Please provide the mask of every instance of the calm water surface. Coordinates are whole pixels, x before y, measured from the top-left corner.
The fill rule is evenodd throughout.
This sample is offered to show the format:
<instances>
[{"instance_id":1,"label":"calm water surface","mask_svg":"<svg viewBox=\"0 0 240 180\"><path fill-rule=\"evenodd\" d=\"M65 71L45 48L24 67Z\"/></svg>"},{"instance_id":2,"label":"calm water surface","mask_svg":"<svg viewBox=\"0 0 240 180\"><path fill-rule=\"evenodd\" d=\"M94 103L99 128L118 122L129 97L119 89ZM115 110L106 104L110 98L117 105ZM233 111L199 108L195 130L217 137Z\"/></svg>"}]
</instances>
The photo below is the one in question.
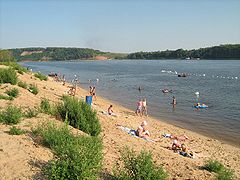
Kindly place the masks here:
<instances>
[{"instance_id":1,"label":"calm water surface","mask_svg":"<svg viewBox=\"0 0 240 180\"><path fill-rule=\"evenodd\" d=\"M202 60L198 61L176 60L115 60L113 61L91 61L53 62L24 62L23 65L31 68L35 71L40 71L45 74L53 72L65 74L69 81L73 78L74 74L78 75L80 79L82 87L88 89L89 85L89 79L92 79L91 84L97 86L97 94L116 102L124 106L135 110L136 101L140 98L146 97L148 101L149 115L160 118L169 123L195 131L240 146L240 61ZM199 100L203 103L207 104L210 108L197 111L192 107L197 100L195 92L200 92ZM171 103L173 94L176 97L178 105L173 109ZM169 94L163 94L160 90L165 88L173 89L173 93ZM177 77L176 73L181 73L184 72L191 74L185 78ZM141 93L137 90L140 85L143 89ZM97 77L100 81L96 83Z\"/></svg>"}]
</instances>

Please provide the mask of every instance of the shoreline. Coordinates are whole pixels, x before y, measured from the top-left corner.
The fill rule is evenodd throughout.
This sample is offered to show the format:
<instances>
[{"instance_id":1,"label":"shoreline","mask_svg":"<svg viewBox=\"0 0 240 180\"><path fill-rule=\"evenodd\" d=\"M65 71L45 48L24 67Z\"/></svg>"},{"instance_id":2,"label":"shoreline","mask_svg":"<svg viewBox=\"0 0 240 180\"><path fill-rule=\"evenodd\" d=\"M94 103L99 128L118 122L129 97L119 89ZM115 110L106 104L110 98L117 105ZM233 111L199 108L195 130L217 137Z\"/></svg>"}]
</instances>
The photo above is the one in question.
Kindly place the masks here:
<instances>
[{"instance_id":1,"label":"shoreline","mask_svg":"<svg viewBox=\"0 0 240 180\"><path fill-rule=\"evenodd\" d=\"M153 117L147 117L148 126L151 135L151 139L161 139L157 142L149 142L140 138L136 138L130 135L116 127L116 123L129 128L136 129L142 121L146 120L146 117L140 117L135 115L135 112L117 103L100 96L97 96L97 100L93 102L92 107L96 110L102 129L100 136L103 141L103 172L107 174L112 174L112 169L119 158L122 151L126 146L133 149L138 152L144 149L152 152L154 160L157 164L161 164L168 173L170 179L214 179L214 174L202 169L201 168L207 160L212 159L217 160L224 164L227 167L234 170L237 178L240 178L240 148L227 144L215 139L207 137L198 133L179 127L167 123ZM47 81L41 81L32 74L25 74L19 75L19 79L28 83L35 83L39 89L39 94L34 95L25 89L20 88L15 85L8 85L8 87L17 87L20 91L20 96L12 101L13 106L14 105L25 107L38 107L42 98L46 98L55 103L59 101L61 96L67 92L69 83L64 86L60 83L55 81L51 78ZM194 159L181 156L168 148L173 144L171 139L162 137L162 133L170 133L176 135L186 134L192 141L183 142L197 155ZM0 153L1 158L8 163L12 163L11 166L2 166L2 171L4 171L11 175L11 168L8 167L15 166L15 159L8 160L8 156ZM76 98L84 100L87 95L90 93L81 86L77 87ZM5 154L12 148L8 142L14 138L6 133L5 137L6 147L2 147ZM106 111L110 104L112 104L114 112L119 116L116 117L103 114L102 111ZM54 118L45 115L41 115L37 118L39 122ZM27 146L26 148L35 152L37 147L37 152L41 152L39 147L31 146L32 150ZM23 119L21 123L23 123L23 128L27 121L28 122L32 122L35 120ZM27 141L29 144L29 140L26 140L27 135L23 135L16 138L22 138L22 141ZM21 151L22 152L18 155L30 158L28 154ZM22 166L29 169L29 165L20 163L18 167ZM2 134L6 131L6 126L2 125ZM5 100L4 103L1 103L1 107L6 107L7 103ZM5 90L0 89L0 93L4 93ZM29 173L34 173L30 168ZM35 127L36 123L31 126ZM19 172L12 172L14 174Z\"/></svg>"},{"instance_id":2,"label":"shoreline","mask_svg":"<svg viewBox=\"0 0 240 180\"><path fill-rule=\"evenodd\" d=\"M165 123L169 125L176 126L174 127L180 128L184 130L190 131L198 134L207 138L210 138L215 139L225 144L227 144L233 146L237 148L240 148L240 144L237 144L233 142L226 140L220 138L222 137L218 136L215 136L208 132L200 132L196 131L192 128L190 126L188 127L184 127L184 125L177 124L173 124L177 121L175 120L173 120L172 123L168 121L171 121L171 118L166 117L162 118L156 116L148 115L147 119L148 118L150 118L160 122ZM124 108L128 109L130 111L135 112L134 108L133 108L126 106L125 106L116 100L109 99L108 97L104 97L104 95L101 95L97 97L100 97L106 101L116 105L118 106L122 106ZM81 85L78 87L88 92L88 91L89 90ZM143 117L145 117L144 115Z\"/></svg>"}]
</instances>

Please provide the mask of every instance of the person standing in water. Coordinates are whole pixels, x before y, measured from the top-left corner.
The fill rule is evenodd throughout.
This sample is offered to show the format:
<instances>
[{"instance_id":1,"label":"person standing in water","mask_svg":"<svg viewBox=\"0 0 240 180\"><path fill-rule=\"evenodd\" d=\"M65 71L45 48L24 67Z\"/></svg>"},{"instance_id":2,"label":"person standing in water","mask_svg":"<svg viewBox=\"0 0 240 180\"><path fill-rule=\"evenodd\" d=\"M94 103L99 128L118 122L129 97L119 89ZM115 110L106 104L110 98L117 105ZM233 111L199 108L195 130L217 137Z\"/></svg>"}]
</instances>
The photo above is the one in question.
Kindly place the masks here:
<instances>
[{"instance_id":1,"label":"person standing in water","mask_svg":"<svg viewBox=\"0 0 240 180\"><path fill-rule=\"evenodd\" d=\"M175 96L173 96L172 103L174 105L178 104L177 103Z\"/></svg>"}]
</instances>

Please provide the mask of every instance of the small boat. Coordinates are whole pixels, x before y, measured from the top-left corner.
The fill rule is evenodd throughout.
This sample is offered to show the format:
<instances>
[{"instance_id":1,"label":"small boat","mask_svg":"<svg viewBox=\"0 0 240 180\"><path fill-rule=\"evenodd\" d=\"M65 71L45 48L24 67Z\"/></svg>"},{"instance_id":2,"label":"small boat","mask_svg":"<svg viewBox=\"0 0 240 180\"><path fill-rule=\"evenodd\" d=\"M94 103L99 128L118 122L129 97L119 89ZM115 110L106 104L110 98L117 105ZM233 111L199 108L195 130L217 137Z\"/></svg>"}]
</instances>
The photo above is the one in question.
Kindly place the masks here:
<instances>
[{"instance_id":1,"label":"small boat","mask_svg":"<svg viewBox=\"0 0 240 180\"><path fill-rule=\"evenodd\" d=\"M51 73L47 75L50 77L54 77L58 76L57 73Z\"/></svg>"},{"instance_id":2,"label":"small boat","mask_svg":"<svg viewBox=\"0 0 240 180\"><path fill-rule=\"evenodd\" d=\"M208 108L208 106L204 104L198 104L193 106L198 109L203 109Z\"/></svg>"},{"instance_id":3,"label":"small boat","mask_svg":"<svg viewBox=\"0 0 240 180\"><path fill-rule=\"evenodd\" d=\"M172 90L167 89L163 89L162 92L165 93L172 93Z\"/></svg>"},{"instance_id":4,"label":"small boat","mask_svg":"<svg viewBox=\"0 0 240 180\"><path fill-rule=\"evenodd\" d=\"M185 73L180 73L182 74L178 74L178 77L187 77L187 74Z\"/></svg>"}]
</instances>

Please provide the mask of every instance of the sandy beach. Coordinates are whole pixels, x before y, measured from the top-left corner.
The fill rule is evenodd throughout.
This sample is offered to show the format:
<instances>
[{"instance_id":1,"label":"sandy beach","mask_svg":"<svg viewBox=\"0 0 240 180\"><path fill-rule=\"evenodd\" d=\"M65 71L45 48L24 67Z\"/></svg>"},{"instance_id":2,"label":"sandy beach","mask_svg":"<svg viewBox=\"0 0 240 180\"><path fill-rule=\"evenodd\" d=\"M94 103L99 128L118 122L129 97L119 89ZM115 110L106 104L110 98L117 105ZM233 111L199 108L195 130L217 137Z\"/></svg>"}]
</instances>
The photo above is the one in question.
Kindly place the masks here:
<instances>
[{"instance_id":1,"label":"sandy beach","mask_svg":"<svg viewBox=\"0 0 240 180\"><path fill-rule=\"evenodd\" d=\"M103 164L103 179L111 175L113 167L120 156L120 152L127 146L137 151L146 150L152 151L154 162L159 165L163 165L164 169L169 173L168 179L214 179L215 175L201 168L204 164L206 160L213 159L219 161L229 168L233 170L237 180L240 179L240 147L236 147L182 128L177 127L163 122L159 119L155 119L151 117L142 116L138 116L132 111L108 100L101 97L97 96L97 100L93 100L93 107L97 112L102 128L101 136L103 140L104 149L103 150L104 157ZM41 177L41 169L50 159L54 158L50 149L39 145L31 139L30 131L43 121L54 121L60 123L55 118L45 114L39 114L36 118L28 119L24 119L16 126L29 132L19 136L14 136L7 134L11 126L0 124L0 177L3 179L29 179ZM62 95L69 91L67 85L63 86L60 82L56 82L51 78L47 81L41 81L32 74L23 73L23 75L18 74L19 79L30 84L36 84L40 91L36 96L25 89L21 88L16 85L4 84L0 86L0 93L3 94L6 89L14 87L18 88L20 92L20 96L13 100L11 104L24 108L33 107L38 107L42 98L47 98L53 103L58 102ZM184 142L195 154L195 158L187 158L175 153L169 148L172 144L172 140L168 138L162 137L163 132L178 135L185 134L191 139ZM148 122L148 126L152 139L160 139L156 142L151 142L132 136L118 128L116 124L133 129L136 129L144 119ZM76 97L84 100L86 96L90 93L79 86L76 93ZM107 115L102 112L107 110L110 104L112 104L117 117ZM6 100L0 100L0 108L6 107L10 102ZM84 134L77 130L73 130L77 133Z\"/></svg>"}]
</instances>

